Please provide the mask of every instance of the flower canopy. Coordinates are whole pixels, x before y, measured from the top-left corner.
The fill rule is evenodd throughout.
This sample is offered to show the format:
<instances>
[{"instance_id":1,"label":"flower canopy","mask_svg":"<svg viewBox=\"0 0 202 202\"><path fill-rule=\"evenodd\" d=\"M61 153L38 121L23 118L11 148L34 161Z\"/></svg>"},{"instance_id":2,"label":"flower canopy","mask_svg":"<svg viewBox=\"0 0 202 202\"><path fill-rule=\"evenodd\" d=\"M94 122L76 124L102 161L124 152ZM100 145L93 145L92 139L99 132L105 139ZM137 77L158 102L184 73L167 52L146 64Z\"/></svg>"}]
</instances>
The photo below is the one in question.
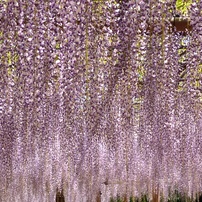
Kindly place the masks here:
<instances>
[{"instance_id":1,"label":"flower canopy","mask_svg":"<svg viewBox=\"0 0 202 202\"><path fill-rule=\"evenodd\" d=\"M31 202L55 201L56 190L63 190L66 201L96 201L100 193L103 201L109 201L110 196L122 195L131 196L140 196L145 193L151 198L154 192L162 193L165 198L176 189L191 196L202 190L202 60L202 0L193 0L183 13L189 14L188 24L193 28L190 32L177 32L173 24L175 0L151 0L50 0L28 0L0 0L0 147L0 201L7 202L27 201Z\"/></svg>"}]
</instances>

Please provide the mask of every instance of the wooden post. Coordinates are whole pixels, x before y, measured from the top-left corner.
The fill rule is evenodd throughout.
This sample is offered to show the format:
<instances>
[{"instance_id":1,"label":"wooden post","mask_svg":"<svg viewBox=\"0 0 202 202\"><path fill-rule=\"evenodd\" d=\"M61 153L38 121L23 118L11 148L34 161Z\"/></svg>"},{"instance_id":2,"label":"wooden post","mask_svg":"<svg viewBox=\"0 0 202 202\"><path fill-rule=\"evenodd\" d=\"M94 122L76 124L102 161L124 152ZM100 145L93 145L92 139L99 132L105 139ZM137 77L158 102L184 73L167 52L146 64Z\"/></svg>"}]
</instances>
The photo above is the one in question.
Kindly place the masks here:
<instances>
[{"instance_id":1,"label":"wooden post","mask_svg":"<svg viewBox=\"0 0 202 202\"><path fill-rule=\"evenodd\" d=\"M96 202L101 202L101 196L102 194L100 190L97 194L96 198Z\"/></svg>"},{"instance_id":2,"label":"wooden post","mask_svg":"<svg viewBox=\"0 0 202 202\"><path fill-rule=\"evenodd\" d=\"M125 194L123 200L123 202L128 202L128 199L127 194Z\"/></svg>"},{"instance_id":3,"label":"wooden post","mask_svg":"<svg viewBox=\"0 0 202 202\"><path fill-rule=\"evenodd\" d=\"M159 193L153 192L152 197L152 202L160 202L160 198Z\"/></svg>"},{"instance_id":4,"label":"wooden post","mask_svg":"<svg viewBox=\"0 0 202 202\"><path fill-rule=\"evenodd\" d=\"M159 186L157 189L153 189L152 194L152 202L160 202L160 197Z\"/></svg>"},{"instance_id":5,"label":"wooden post","mask_svg":"<svg viewBox=\"0 0 202 202\"><path fill-rule=\"evenodd\" d=\"M64 193L63 195L63 190L60 192L57 188L56 193L57 191L56 196L56 202L65 202Z\"/></svg>"}]
</instances>

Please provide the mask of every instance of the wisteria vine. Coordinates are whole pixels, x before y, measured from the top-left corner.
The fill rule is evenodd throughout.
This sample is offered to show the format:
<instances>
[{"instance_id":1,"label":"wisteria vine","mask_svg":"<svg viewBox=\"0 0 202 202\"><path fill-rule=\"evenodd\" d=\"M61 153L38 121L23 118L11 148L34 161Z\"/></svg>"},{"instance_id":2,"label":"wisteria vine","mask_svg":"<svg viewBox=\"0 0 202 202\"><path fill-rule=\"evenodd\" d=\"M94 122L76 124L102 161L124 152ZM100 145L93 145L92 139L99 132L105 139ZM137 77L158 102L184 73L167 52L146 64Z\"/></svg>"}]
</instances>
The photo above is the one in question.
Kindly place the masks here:
<instances>
[{"instance_id":1,"label":"wisteria vine","mask_svg":"<svg viewBox=\"0 0 202 202\"><path fill-rule=\"evenodd\" d=\"M63 190L66 201L97 201L100 196L103 201L108 201L111 196L123 195L127 198L145 193L151 198L153 193L162 193L165 199L171 191L178 190L191 196L202 191L202 144L202 60L202 0L193 0L189 10L192 31L186 34L178 33L173 29L171 21L173 15L172 11L175 1L152 0L148 1L122 0L59 0L45 1L0 0L0 142L0 201L4 202L9 201L55 201L56 190ZM184 44L183 39L189 42Z\"/></svg>"}]
</instances>

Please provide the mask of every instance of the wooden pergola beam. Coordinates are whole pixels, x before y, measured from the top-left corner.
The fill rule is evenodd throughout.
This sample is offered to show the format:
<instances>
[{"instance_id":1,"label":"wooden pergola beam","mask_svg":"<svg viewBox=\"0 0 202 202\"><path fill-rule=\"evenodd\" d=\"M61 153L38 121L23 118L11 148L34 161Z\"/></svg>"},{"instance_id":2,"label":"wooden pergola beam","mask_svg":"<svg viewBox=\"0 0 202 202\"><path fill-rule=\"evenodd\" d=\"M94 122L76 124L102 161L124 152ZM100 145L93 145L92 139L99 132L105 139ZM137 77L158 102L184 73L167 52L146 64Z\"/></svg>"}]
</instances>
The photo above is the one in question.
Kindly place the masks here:
<instances>
[{"instance_id":1,"label":"wooden pergola beam","mask_svg":"<svg viewBox=\"0 0 202 202\"><path fill-rule=\"evenodd\" d=\"M190 31L188 32L192 31L192 26L190 25L190 21L188 19L184 19L177 17L175 17L171 22L173 27L173 31L180 32L185 32Z\"/></svg>"},{"instance_id":2,"label":"wooden pergola beam","mask_svg":"<svg viewBox=\"0 0 202 202\"><path fill-rule=\"evenodd\" d=\"M170 31L170 33L180 33L182 35L187 35L189 31L190 33L192 30L192 26L190 24L190 20L186 18L174 17L174 18L170 20L171 24ZM146 33L151 35L152 33L153 35L155 24L152 24L148 22L149 27L148 25L146 32ZM159 32L155 33L155 34L159 35L157 34L161 35L163 30L165 30L165 27L163 27L164 26L166 26L162 24L162 26L161 32L159 29ZM140 30L143 32L145 32L145 30L143 29Z\"/></svg>"}]
</instances>

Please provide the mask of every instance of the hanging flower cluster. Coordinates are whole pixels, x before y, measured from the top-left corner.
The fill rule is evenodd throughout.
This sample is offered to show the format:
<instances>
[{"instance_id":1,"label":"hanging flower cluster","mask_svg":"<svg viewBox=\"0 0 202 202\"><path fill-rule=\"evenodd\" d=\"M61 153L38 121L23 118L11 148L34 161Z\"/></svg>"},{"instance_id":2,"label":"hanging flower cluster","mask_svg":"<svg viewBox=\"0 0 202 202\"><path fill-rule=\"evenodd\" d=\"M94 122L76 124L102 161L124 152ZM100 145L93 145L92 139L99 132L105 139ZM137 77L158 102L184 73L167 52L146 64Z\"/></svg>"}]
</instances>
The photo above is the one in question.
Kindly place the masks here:
<instances>
[{"instance_id":1,"label":"hanging flower cluster","mask_svg":"<svg viewBox=\"0 0 202 202\"><path fill-rule=\"evenodd\" d=\"M130 196L140 196L144 192L151 198L154 192L161 192L166 199L169 191L179 190L191 196L202 190L202 147L201 143L202 135L202 41L202 2L196 0L192 2L189 12L192 31L185 37L180 33L175 32L171 23L174 0L167 1L159 0L142 1L128 0L78 0L42 1L32 0L28 1L2 0L0 4L0 86L0 201L55 201L56 190L63 190L66 201L96 201L100 196L103 201L108 201L111 196L121 195Z\"/></svg>"}]
</instances>

